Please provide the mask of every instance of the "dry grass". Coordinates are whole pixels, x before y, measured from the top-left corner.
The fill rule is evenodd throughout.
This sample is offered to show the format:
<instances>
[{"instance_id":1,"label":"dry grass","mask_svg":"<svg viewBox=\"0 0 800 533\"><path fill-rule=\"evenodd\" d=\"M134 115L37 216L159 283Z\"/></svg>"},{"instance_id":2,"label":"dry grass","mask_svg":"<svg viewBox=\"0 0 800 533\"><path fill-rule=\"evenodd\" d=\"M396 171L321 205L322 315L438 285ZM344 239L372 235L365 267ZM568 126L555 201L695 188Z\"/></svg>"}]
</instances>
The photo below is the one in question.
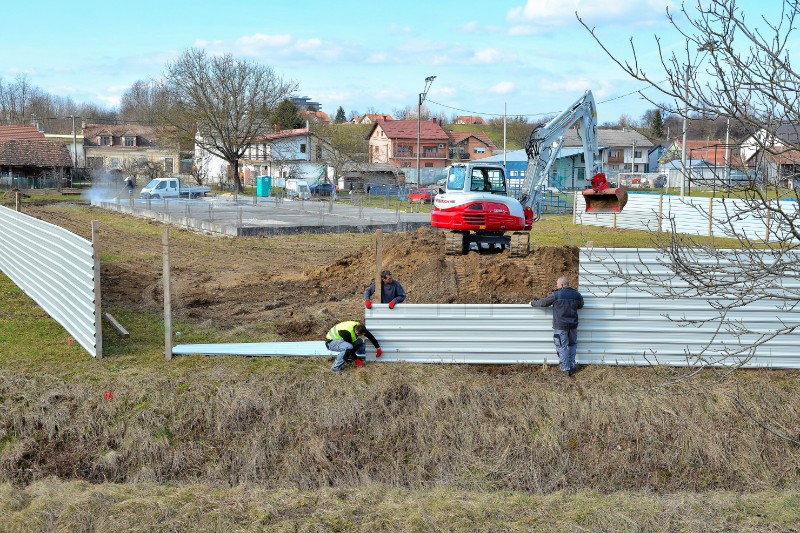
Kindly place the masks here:
<instances>
[{"instance_id":1,"label":"dry grass","mask_svg":"<svg viewBox=\"0 0 800 533\"><path fill-rule=\"evenodd\" d=\"M93 485L85 482L65 482L50 478L20 489L0 484L0 530L19 533L61 531L78 532L181 531L556 531L796 531L800 515L800 496L796 491L782 493L771 491L748 495L726 492L656 494L623 492L609 495L586 491L535 496L514 492L492 493L435 489L428 491L403 490L372 485L356 489L324 489L312 492L293 489L270 490L250 485L241 485L231 488L203 485L164 486L150 483Z\"/></svg>"},{"instance_id":2,"label":"dry grass","mask_svg":"<svg viewBox=\"0 0 800 533\"><path fill-rule=\"evenodd\" d=\"M641 388L660 379L654 370L604 367L588 368L569 381L556 370L543 372L540 367L459 367L434 365L374 364L341 376L330 373L326 361L234 360L181 357L168 375L138 367L99 376L60 377L0 370L0 480L22 486L52 476L96 482L210 483L231 486L251 482L266 488L294 487L300 490L378 485L415 489L446 488L485 491L521 491L540 495L565 490L745 491L798 489L799 449L764 432L730 403L728 386L701 379L679 394ZM742 373L741 397L774 426L797 432L800 405L795 372L753 371ZM113 401L103 400L106 389L114 392Z\"/></svg>"}]
</instances>

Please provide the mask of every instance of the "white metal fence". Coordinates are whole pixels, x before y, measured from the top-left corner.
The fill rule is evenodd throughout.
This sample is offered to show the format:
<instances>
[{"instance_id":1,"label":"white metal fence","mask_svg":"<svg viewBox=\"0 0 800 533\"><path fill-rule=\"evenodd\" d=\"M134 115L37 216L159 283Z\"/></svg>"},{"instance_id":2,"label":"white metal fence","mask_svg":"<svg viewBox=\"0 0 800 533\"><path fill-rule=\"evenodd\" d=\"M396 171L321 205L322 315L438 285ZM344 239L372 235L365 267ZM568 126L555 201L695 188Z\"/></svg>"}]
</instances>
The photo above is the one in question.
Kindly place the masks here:
<instances>
[{"instance_id":1,"label":"white metal fence","mask_svg":"<svg viewBox=\"0 0 800 533\"><path fill-rule=\"evenodd\" d=\"M64 327L75 340L94 357L102 357L102 335L99 317L99 272L92 243L62 228L4 207L0 206L0 269L18 286L55 320Z\"/></svg>"},{"instance_id":2,"label":"white metal fence","mask_svg":"<svg viewBox=\"0 0 800 533\"><path fill-rule=\"evenodd\" d=\"M677 233L702 236L729 237L736 235L755 241L768 241L772 242L786 238L786 235L769 216L765 210L747 210L745 201L727 198L707 198L644 194L629 194L628 201L622 213L586 213L584 197L578 191L575 195L574 222L577 224L628 229L658 231L672 231L672 220ZM784 212L797 213L798 203L791 201L776 201Z\"/></svg>"},{"instance_id":3,"label":"white metal fence","mask_svg":"<svg viewBox=\"0 0 800 533\"><path fill-rule=\"evenodd\" d=\"M579 288L585 299L585 306L580 315L577 363L582 364L648 365L691 366L695 365L800 368L797 334L773 336L778 328L800 323L800 310L786 309L780 299L762 300L731 312L723 319L715 308L718 299L691 295L681 298L662 299L645 291L645 282L630 282L627 274L644 271L677 288L681 283L654 249L582 250ZM391 311L384 304L365 311L368 328L381 342L384 354L381 360L435 363L557 363L552 336L552 308L540 309L522 305L463 305L401 304ZM798 294L800 282L795 279L782 280L785 290ZM749 350L750 345L758 346L753 354Z\"/></svg>"}]
</instances>

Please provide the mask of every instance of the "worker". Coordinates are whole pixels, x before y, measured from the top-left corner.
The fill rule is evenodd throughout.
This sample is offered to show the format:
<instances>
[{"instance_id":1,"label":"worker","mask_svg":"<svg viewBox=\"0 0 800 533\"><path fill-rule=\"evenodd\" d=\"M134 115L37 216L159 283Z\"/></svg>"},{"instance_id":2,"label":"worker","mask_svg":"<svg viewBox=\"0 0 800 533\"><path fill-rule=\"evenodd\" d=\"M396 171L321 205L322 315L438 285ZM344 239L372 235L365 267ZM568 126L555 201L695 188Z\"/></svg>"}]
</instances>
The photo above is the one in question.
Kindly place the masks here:
<instances>
[{"instance_id":1,"label":"worker","mask_svg":"<svg viewBox=\"0 0 800 533\"><path fill-rule=\"evenodd\" d=\"M558 277L556 290L543 299L535 299L530 302L531 307L542 307L553 306L553 337L560 363L561 370L572 376L577 370L576 360L575 362L577 343L578 311L585 304L582 295L576 290L569 286L569 279L565 276Z\"/></svg>"},{"instance_id":2,"label":"worker","mask_svg":"<svg viewBox=\"0 0 800 533\"><path fill-rule=\"evenodd\" d=\"M125 186L129 196L132 199L134 195L134 185L133 181L131 177L126 177L125 180Z\"/></svg>"},{"instance_id":3,"label":"worker","mask_svg":"<svg viewBox=\"0 0 800 533\"><path fill-rule=\"evenodd\" d=\"M362 367L365 351L365 346L363 337L367 337L376 349L376 357L382 356L382 351L378 342L365 326L357 321L345 321L337 324L331 328L326 337L325 345L329 350L338 352L331 370L335 372L343 372L345 362L354 361L357 367Z\"/></svg>"},{"instance_id":4,"label":"worker","mask_svg":"<svg viewBox=\"0 0 800 533\"><path fill-rule=\"evenodd\" d=\"M396 304L401 303L405 300L406 294L402 286L398 281L393 279L391 272L388 269L381 272L381 288L380 303L387 303L390 309L394 308ZM373 306L371 299L375 291L375 282L373 281L364 291L365 308L369 309Z\"/></svg>"}]
</instances>

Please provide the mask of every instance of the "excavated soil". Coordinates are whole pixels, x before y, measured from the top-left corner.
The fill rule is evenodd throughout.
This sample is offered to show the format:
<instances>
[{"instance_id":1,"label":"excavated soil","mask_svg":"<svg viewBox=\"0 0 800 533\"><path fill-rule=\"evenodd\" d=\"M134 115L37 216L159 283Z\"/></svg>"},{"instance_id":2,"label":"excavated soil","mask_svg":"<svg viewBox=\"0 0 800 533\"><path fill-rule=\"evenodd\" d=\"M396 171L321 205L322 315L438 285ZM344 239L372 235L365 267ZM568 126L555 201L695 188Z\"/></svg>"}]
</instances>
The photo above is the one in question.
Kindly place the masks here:
<instances>
[{"instance_id":1,"label":"excavated soil","mask_svg":"<svg viewBox=\"0 0 800 533\"><path fill-rule=\"evenodd\" d=\"M234 239L200 235L172 229L170 255L174 316L195 323L202 323L235 333L236 328L250 329L254 324L276 324L274 334L283 340L317 340L334 320L363 317L363 293L375 271L374 236L332 234L314 240L298 236ZM482 255L475 253L456 257L444 255L444 232L423 227L412 234L401 232L384 234L382 267L390 269L408 292L407 303L525 303L550 293L559 275L566 275L576 284L578 271L578 249L573 247L538 247L526 259L509 258L507 253ZM126 309L159 312L162 305L161 289L162 251L160 237L142 235L119 225L100 224L101 256L115 257L113 261L101 261L103 305ZM27 207L27 213L89 238L92 209L39 206Z\"/></svg>"}]
</instances>

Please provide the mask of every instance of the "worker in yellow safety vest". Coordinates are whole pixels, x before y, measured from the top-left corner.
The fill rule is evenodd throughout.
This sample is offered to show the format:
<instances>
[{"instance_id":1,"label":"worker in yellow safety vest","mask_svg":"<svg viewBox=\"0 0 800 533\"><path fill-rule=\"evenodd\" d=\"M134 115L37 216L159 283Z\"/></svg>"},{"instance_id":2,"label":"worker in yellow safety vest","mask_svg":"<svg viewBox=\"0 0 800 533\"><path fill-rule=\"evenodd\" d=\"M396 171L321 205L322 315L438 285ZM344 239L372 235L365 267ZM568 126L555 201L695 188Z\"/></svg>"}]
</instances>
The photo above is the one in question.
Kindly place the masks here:
<instances>
[{"instance_id":1,"label":"worker in yellow safety vest","mask_svg":"<svg viewBox=\"0 0 800 533\"><path fill-rule=\"evenodd\" d=\"M354 361L357 367L363 366L363 361L366 352L363 337L367 337L376 349L376 357L382 356L382 351L378 342L365 326L357 321L345 321L337 324L331 328L326 337L325 345L330 350L338 353L331 369L335 372L343 372L345 362Z\"/></svg>"}]
</instances>

